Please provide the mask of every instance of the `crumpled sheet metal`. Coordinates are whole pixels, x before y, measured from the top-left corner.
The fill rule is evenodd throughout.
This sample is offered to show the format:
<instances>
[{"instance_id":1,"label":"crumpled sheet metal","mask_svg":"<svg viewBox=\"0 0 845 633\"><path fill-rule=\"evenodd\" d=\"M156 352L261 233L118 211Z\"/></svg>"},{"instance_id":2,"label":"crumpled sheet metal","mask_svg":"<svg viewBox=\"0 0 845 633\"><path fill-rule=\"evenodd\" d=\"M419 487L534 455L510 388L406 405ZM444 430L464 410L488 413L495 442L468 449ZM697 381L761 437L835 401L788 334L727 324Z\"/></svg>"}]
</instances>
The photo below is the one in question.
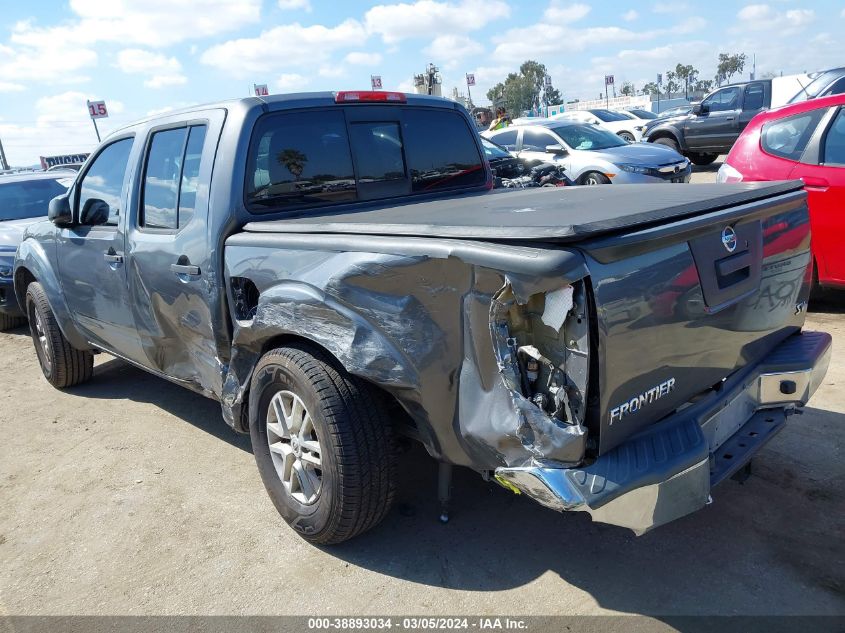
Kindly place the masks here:
<instances>
[{"instance_id":1,"label":"crumpled sheet metal","mask_svg":"<svg viewBox=\"0 0 845 633\"><path fill-rule=\"evenodd\" d=\"M539 289L559 288L569 281L556 274L550 279L519 277L512 281L506 273L468 264L454 257L405 256L363 252L292 251L245 246L227 250L228 275L242 275L249 272L261 295L254 320L235 324L233 353L223 391L224 410L229 409L227 420L237 428L252 370L267 344L280 335L290 335L312 341L332 353L349 372L370 381L394 396L413 420L424 444L434 457L481 470L546 462L576 463L583 455L583 429L557 423L520 395L513 392L501 374L491 335L490 308L494 295L511 282L529 296Z\"/></svg>"}]
</instances>

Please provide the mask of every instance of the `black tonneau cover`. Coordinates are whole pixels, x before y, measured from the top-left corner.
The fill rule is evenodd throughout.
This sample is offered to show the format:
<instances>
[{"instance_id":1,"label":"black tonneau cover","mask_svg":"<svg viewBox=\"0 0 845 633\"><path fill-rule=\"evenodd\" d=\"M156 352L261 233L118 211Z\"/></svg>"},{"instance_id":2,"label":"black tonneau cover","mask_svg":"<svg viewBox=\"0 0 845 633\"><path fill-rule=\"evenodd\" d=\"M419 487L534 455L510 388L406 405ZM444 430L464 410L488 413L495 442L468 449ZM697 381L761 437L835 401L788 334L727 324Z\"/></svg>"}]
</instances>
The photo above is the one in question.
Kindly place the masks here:
<instances>
[{"instance_id":1,"label":"black tonneau cover","mask_svg":"<svg viewBox=\"0 0 845 633\"><path fill-rule=\"evenodd\" d=\"M519 191L502 190L403 204L388 203L353 210L323 209L285 219L250 222L243 228L250 232L362 234L373 235L392 235L495 240L550 240L568 242L636 226L642 226L728 208L801 189L801 180L762 183L617 185L592 187L536 188Z\"/></svg>"}]
</instances>

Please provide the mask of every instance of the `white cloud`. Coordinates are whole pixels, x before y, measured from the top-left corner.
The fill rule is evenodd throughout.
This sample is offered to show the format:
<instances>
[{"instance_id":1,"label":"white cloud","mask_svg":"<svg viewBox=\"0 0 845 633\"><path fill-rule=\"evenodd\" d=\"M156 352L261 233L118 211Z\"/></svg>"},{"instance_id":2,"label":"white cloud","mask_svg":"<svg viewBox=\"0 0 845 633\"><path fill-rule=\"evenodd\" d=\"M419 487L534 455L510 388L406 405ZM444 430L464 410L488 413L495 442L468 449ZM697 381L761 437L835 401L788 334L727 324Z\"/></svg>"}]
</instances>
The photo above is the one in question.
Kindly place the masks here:
<instances>
[{"instance_id":1,"label":"white cloud","mask_svg":"<svg viewBox=\"0 0 845 633\"><path fill-rule=\"evenodd\" d=\"M510 16L510 7L502 0L461 0L456 4L431 0L419 0L413 3L401 3L390 5L377 5L368 10L364 17L364 23L368 33L380 35L385 43L394 43L407 38L420 37L429 37L434 33L441 35L448 33L462 33L483 28L489 23Z\"/></svg>"},{"instance_id":2,"label":"white cloud","mask_svg":"<svg viewBox=\"0 0 845 633\"><path fill-rule=\"evenodd\" d=\"M484 50L483 46L479 43L464 35L450 34L437 36L428 47L425 48L423 52L436 61L443 61L454 62L472 55L481 54Z\"/></svg>"},{"instance_id":3,"label":"white cloud","mask_svg":"<svg viewBox=\"0 0 845 633\"><path fill-rule=\"evenodd\" d=\"M0 81L0 92L19 92L24 90L25 86L21 84L10 82Z\"/></svg>"},{"instance_id":4,"label":"white cloud","mask_svg":"<svg viewBox=\"0 0 845 633\"><path fill-rule=\"evenodd\" d=\"M28 41L25 36L32 31L31 22L19 22L13 27L9 46L0 44L0 76L5 81L14 81L27 84L48 82L69 83L81 79L75 72L96 65L98 58L96 52L84 45L78 45L59 38L40 41Z\"/></svg>"},{"instance_id":5,"label":"white cloud","mask_svg":"<svg viewBox=\"0 0 845 633\"><path fill-rule=\"evenodd\" d=\"M815 18L815 12L811 9L792 9L781 12L774 9L768 4L752 4L744 7L736 14L741 23L735 27L734 32L756 31L793 32L802 28L813 22Z\"/></svg>"},{"instance_id":6,"label":"white cloud","mask_svg":"<svg viewBox=\"0 0 845 633\"><path fill-rule=\"evenodd\" d=\"M139 49L124 49L118 53L116 66L125 73L147 75L144 86L152 88L160 88L168 86L184 84L187 80L181 72L182 68L180 62L174 57L168 57L163 54Z\"/></svg>"},{"instance_id":7,"label":"white cloud","mask_svg":"<svg viewBox=\"0 0 845 633\"><path fill-rule=\"evenodd\" d=\"M683 2L674 2L671 0L652 4L652 12L659 14L675 14L682 13L688 9L688 5Z\"/></svg>"},{"instance_id":8,"label":"white cloud","mask_svg":"<svg viewBox=\"0 0 845 633\"><path fill-rule=\"evenodd\" d=\"M278 0L278 5L281 10L303 10L310 13L312 10L310 0Z\"/></svg>"},{"instance_id":9,"label":"white cloud","mask_svg":"<svg viewBox=\"0 0 845 633\"><path fill-rule=\"evenodd\" d=\"M24 125L0 123L0 135L10 164L20 166L37 164L39 156L85 152L92 151L98 143L86 107L86 99L97 100L103 98L95 94L88 95L77 91L70 91L40 98L32 106L33 122ZM107 104L110 116L97 122L103 138L111 131L122 125L120 116L124 111L124 104L120 101L108 99Z\"/></svg>"},{"instance_id":10,"label":"white cloud","mask_svg":"<svg viewBox=\"0 0 845 633\"><path fill-rule=\"evenodd\" d=\"M631 9L622 15L623 20L630 22L636 20L639 16L638 11Z\"/></svg>"},{"instance_id":11,"label":"white cloud","mask_svg":"<svg viewBox=\"0 0 845 633\"><path fill-rule=\"evenodd\" d=\"M284 73L278 77L274 84L275 92L293 92L302 91L303 87L308 83L308 79L300 74L294 73Z\"/></svg>"},{"instance_id":12,"label":"white cloud","mask_svg":"<svg viewBox=\"0 0 845 633\"><path fill-rule=\"evenodd\" d=\"M371 53L355 51L347 54L344 60L347 63L352 65L373 66L382 62L382 55L378 53Z\"/></svg>"},{"instance_id":13,"label":"white cloud","mask_svg":"<svg viewBox=\"0 0 845 633\"><path fill-rule=\"evenodd\" d=\"M362 23L349 19L334 27L316 25L305 27L297 23L279 26L263 32L257 37L232 40L213 46L204 52L200 58L203 63L217 68L233 76L241 78L257 73L270 72L276 69L307 66L327 62L335 50L359 46L367 38Z\"/></svg>"}]
</instances>

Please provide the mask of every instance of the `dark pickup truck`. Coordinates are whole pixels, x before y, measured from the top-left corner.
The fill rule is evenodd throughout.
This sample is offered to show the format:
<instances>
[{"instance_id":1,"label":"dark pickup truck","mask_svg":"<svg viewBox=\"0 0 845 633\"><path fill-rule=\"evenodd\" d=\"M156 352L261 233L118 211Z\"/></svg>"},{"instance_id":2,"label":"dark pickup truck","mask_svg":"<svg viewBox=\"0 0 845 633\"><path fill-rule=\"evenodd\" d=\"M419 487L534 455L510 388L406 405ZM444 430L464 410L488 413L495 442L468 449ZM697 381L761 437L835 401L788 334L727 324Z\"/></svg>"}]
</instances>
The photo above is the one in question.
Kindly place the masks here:
<instances>
[{"instance_id":1,"label":"dark pickup truck","mask_svg":"<svg viewBox=\"0 0 845 633\"><path fill-rule=\"evenodd\" d=\"M693 104L691 112L677 116L652 120L647 124L643 133L643 141L666 145L686 156L696 165L708 165L715 161L718 156L729 152L734 143L750 121L758 113L772 105L773 79L765 79L723 86L706 95L700 103Z\"/></svg>"},{"instance_id":2,"label":"dark pickup truck","mask_svg":"<svg viewBox=\"0 0 845 633\"><path fill-rule=\"evenodd\" d=\"M67 194L51 201L50 221L29 227L16 256L14 274L16 296L27 309L35 348L46 380L63 389L91 379L94 354L103 351L219 401L227 424L249 435L265 488L285 520L312 543L339 543L373 526L386 514L394 496L397 435L417 439L441 464L441 500L447 502L450 465L463 465L556 510L577 510L640 533L703 507L717 484L743 466L813 394L828 367L831 340L828 334L802 331L811 279L810 236L806 199L800 181L728 185L575 187L491 191L492 175L467 111L445 99L396 93L338 92L242 99L158 116L116 131L87 161Z\"/></svg>"}]
</instances>

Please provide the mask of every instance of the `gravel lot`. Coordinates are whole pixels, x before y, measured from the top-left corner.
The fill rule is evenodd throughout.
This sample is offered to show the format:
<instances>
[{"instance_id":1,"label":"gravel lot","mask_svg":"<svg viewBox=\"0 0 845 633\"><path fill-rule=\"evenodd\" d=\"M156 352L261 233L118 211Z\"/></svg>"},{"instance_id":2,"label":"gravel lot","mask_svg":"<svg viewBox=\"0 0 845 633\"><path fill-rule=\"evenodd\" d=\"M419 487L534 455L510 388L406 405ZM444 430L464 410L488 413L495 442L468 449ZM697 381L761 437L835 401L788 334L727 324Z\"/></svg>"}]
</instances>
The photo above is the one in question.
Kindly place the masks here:
<instances>
[{"instance_id":1,"label":"gravel lot","mask_svg":"<svg viewBox=\"0 0 845 633\"><path fill-rule=\"evenodd\" d=\"M453 521L445 526L436 522L436 465L419 450L403 460L399 504L379 528L350 543L325 550L308 545L285 526L263 490L246 437L233 434L222 421L217 404L102 355L93 382L66 392L55 391L42 379L27 331L0 333L0 372L5 388L0 396L0 420L4 434L0 461L0 614L575 614L623 613L659 615L698 614L845 614L842 533L845 526L845 389L845 295L832 295L812 308L807 326L832 332L837 349L826 381L803 416L792 418L788 426L754 461L754 475L743 484L728 480L714 491L714 503L702 511L639 538L622 529L592 523L585 514L557 515L460 469L455 474ZM713 180L719 163L697 171L693 181Z\"/></svg>"}]
</instances>

